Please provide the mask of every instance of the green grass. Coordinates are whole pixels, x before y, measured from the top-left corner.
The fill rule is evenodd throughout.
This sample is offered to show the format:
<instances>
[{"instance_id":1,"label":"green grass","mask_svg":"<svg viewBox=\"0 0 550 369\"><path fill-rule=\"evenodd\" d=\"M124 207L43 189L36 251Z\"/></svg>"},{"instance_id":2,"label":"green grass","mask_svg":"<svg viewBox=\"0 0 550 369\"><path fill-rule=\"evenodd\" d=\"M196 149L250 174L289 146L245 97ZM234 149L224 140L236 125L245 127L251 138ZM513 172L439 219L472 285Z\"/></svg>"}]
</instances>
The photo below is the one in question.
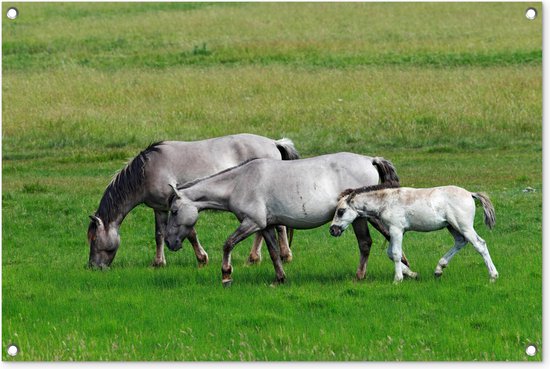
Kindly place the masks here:
<instances>
[{"instance_id":1,"label":"green grass","mask_svg":"<svg viewBox=\"0 0 550 369\"><path fill-rule=\"evenodd\" d=\"M251 4L127 3L111 4L59 4L17 3L21 18L14 22L3 20L2 203L2 360L483 360L541 361L541 353L530 359L524 352L529 343L542 347L542 36L540 17L531 23L522 16L527 3L455 4ZM376 233L365 282L353 281L359 253L351 231L338 240L329 236L327 227L295 233L294 262L284 265L289 283L273 288L274 272L268 257L260 266L244 266L251 240L239 244L233 253L234 283L230 289L222 289L220 268L222 243L238 224L230 213L205 212L198 223L199 236L212 262L200 270L188 245L175 254L167 250L168 267L157 270L150 267L154 252L153 212L142 205L129 214L121 228L122 243L111 269L103 272L86 270L88 215L94 212L110 177L150 142L163 139L193 140L239 132L291 138L304 157L343 150L391 158L404 185L418 187L451 184L489 193L497 212L497 227L492 231L485 229L479 209L475 227L486 241L501 278L491 285L482 259L469 245L455 257L440 281L431 276L438 260L453 244L447 232L405 235L404 249L420 279L393 286L393 266L386 257L383 239ZM8 358L5 347L13 341L22 351L17 358ZM536 192L521 192L530 185Z\"/></svg>"}]
</instances>

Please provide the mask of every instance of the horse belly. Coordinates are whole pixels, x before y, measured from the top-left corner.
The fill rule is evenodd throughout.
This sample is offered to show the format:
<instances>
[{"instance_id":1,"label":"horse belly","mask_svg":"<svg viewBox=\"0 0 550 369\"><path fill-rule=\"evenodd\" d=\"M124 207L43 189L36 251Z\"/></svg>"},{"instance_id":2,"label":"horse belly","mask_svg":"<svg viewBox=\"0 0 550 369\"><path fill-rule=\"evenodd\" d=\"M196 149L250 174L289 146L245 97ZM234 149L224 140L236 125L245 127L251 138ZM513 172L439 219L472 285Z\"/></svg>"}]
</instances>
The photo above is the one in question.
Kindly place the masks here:
<instances>
[{"instance_id":1,"label":"horse belly","mask_svg":"<svg viewBox=\"0 0 550 369\"><path fill-rule=\"evenodd\" d=\"M309 229L318 227L326 223L331 220L334 212L335 205L333 201L325 200L320 195L317 199L306 197L306 196L294 198L294 196L288 196L282 201L279 200L270 210L273 219L279 224L298 229Z\"/></svg>"},{"instance_id":2,"label":"horse belly","mask_svg":"<svg viewBox=\"0 0 550 369\"><path fill-rule=\"evenodd\" d=\"M430 207L422 207L419 209L409 209L406 211L407 223L408 223L405 227L406 230L410 230L423 232L427 232L442 229L448 225L446 217L437 210Z\"/></svg>"},{"instance_id":3,"label":"horse belly","mask_svg":"<svg viewBox=\"0 0 550 369\"><path fill-rule=\"evenodd\" d=\"M278 224L283 225L296 229L310 229L319 227L325 224L331 220L330 214L310 214L307 216L303 216L281 215L276 217L273 221L274 224Z\"/></svg>"}]
</instances>

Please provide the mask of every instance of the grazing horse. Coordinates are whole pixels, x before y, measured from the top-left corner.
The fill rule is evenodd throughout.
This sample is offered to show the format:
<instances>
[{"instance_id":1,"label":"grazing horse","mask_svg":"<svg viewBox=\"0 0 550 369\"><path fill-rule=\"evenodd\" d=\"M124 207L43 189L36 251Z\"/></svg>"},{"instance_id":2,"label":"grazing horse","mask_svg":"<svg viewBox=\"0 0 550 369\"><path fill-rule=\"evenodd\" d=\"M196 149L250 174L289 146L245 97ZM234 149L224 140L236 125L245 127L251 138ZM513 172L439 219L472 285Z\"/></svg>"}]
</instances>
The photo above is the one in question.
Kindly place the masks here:
<instances>
[{"instance_id":1,"label":"grazing horse","mask_svg":"<svg viewBox=\"0 0 550 369\"><path fill-rule=\"evenodd\" d=\"M276 141L265 137L248 134L240 134L192 142L168 141L154 143L140 153L117 174L106 188L97 210L91 218L88 230L88 241L90 246L89 265L101 267L108 266L112 263L120 243L119 228L126 215L136 206L143 203L152 208L155 215L156 255L152 265L161 266L166 264L164 253L164 239L169 206L168 200L172 192L166 183L184 183L213 174L253 158L267 158L289 160L299 159L299 155L290 139L283 139ZM200 267L208 262L208 256L199 242L194 227L186 236L191 243ZM281 232L281 247L288 250L285 232ZM179 247L171 248L174 252L182 246L180 242ZM256 241L255 248L260 244Z\"/></svg>"},{"instance_id":2,"label":"grazing horse","mask_svg":"<svg viewBox=\"0 0 550 369\"><path fill-rule=\"evenodd\" d=\"M231 211L241 223L237 229L226 241L223 248L222 281L225 286L230 285L232 269L231 262L231 253L236 244L255 232L261 231L267 245L276 273L276 282L284 282L285 276L278 250L275 244L274 228L279 224L295 229L310 229L318 227L330 221L337 203L337 195L351 184L373 184L390 180L399 181L392 163L382 158L376 158L349 153L337 153L305 159L290 161L281 161L269 159L256 159L206 178L189 183L177 188L172 184L174 195L170 202L170 212L167 229L166 242L177 248L181 239L189 234L198 218L199 212L205 209ZM364 278L372 241L369 232L367 221L359 218L353 225L360 251L360 262L356 274L358 279ZM373 225L387 236L389 235L374 222ZM402 261L407 264L406 257Z\"/></svg>"},{"instance_id":3,"label":"grazing horse","mask_svg":"<svg viewBox=\"0 0 550 369\"><path fill-rule=\"evenodd\" d=\"M402 242L404 231L418 231L427 232L441 229L446 227L453 237L455 242L454 247L441 258L435 270L435 275L439 277L454 255L469 242L473 245L483 258L488 269L491 282L496 280L498 273L491 259L486 243L476 232L473 227L475 214L475 199L479 200L483 207L485 223L490 230L495 226L495 214L494 207L485 193L472 193L460 187L450 186L420 189L408 188L399 188L397 184L390 183L344 191L341 195L330 228L330 234L336 237L340 236L349 224L361 218L377 218L389 229L390 237L390 243L388 249L388 255L395 263L395 273L394 282L401 282L406 271L399 262L402 254Z\"/></svg>"}]
</instances>

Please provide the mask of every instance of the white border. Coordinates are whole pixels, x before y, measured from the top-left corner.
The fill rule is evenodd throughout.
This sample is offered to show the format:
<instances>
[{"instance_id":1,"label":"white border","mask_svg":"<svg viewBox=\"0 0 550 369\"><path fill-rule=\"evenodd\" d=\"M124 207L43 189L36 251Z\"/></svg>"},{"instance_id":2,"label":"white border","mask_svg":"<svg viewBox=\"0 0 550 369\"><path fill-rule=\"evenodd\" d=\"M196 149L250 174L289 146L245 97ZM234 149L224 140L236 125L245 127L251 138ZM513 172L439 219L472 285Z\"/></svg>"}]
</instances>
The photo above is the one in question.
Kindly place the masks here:
<instances>
[{"instance_id":1,"label":"white border","mask_svg":"<svg viewBox=\"0 0 550 369\"><path fill-rule=\"evenodd\" d=\"M217 368L221 365L228 368L260 368L264 367L277 368L292 368L296 367L307 368L319 367L332 368L343 366L350 368L362 368L366 366L401 367L405 366L418 368L423 367L435 368L450 367L473 367L486 366L513 368L518 368L526 366L542 366L545 360L541 362L515 362L511 363L505 362L16 362L0 361L0 368L53 368L61 367L70 369L77 368L125 368L129 367L148 368L166 367L191 368ZM550 225L550 221L547 215L548 211L544 205L547 194L544 184L548 182L548 165L549 153L545 148L549 138L550 131L544 127L550 122L545 113L546 108L550 106L550 98L547 93L549 86L548 78L544 78L550 63L549 59L544 57L544 50L550 46L548 39L548 25L543 20L543 230L547 229ZM547 266L543 271L543 337L542 341L544 346L548 325L545 317L547 310L547 299L546 282L550 273ZM543 232L543 265L547 264L548 255L546 238ZM26 0L20 1L2 1L0 3L55 2L55 1ZM254 0L240 0L236 1L224 0L204 1L207 2L258 2ZM173 2L170 0L132 0L127 2ZM477 1L458 1L442 0L436 1L421 0L413 2L479 2ZM537 3L532 1L488 0L482 2L514 2ZM115 2L112 0L96 0L92 1L80 0L73 0L65 2ZM538 9L538 16L544 15L547 6L546 1L542 1L542 11ZM371 0L370 2L405 2L402 0ZM306 0L296 0L284 1L276 0L271 2L311 2ZM330 0L317 0L314 2L335 2ZM0 232L1 234L2 215L0 211ZM5 21L5 14L1 14L1 22ZM365 2L360 0L350 0L346 2ZM0 190L1 192L2 173L0 173ZM184 2L203 2L193 0ZM3 146L0 141L0 153ZM0 73L1 75L1 57L0 59ZM4 341L0 347L4 349ZM0 251L0 265L2 256ZM2 307L0 303L0 316ZM2 323L0 319L0 332ZM0 34L0 45L2 40ZM0 283L0 294L2 288ZM2 163L0 154L0 164ZM543 354L543 359L547 356ZM0 75L0 84L2 79Z\"/></svg>"}]
</instances>

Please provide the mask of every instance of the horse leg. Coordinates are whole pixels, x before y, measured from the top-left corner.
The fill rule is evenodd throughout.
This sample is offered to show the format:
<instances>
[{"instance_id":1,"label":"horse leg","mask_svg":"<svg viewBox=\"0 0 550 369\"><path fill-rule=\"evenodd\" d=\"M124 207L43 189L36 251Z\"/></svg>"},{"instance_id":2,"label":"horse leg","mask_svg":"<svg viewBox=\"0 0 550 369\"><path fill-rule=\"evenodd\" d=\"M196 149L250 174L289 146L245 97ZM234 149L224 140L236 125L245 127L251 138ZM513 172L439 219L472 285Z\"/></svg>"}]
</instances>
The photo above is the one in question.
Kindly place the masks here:
<instances>
[{"instance_id":1,"label":"horse leg","mask_svg":"<svg viewBox=\"0 0 550 369\"><path fill-rule=\"evenodd\" d=\"M411 270L408 266L403 263L401 258L401 270L403 275L413 279L417 279L418 275L418 273ZM391 261L395 262L391 244L388 247L387 251L388 257L389 257ZM403 253L402 249L400 253Z\"/></svg>"},{"instance_id":2,"label":"horse leg","mask_svg":"<svg viewBox=\"0 0 550 369\"><path fill-rule=\"evenodd\" d=\"M486 243L475 231L472 227L464 233L464 237L473 245L476 250L483 258L489 272L490 277L490 281L493 282L498 278L498 272L491 259Z\"/></svg>"},{"instance_id":3,"label":"horse leg","mask_svg":"<svg viewBox=\"0 0 550 369\"><path fill-rule=\"evenodd\" d=\"M434 273L436 277L440 277L443 273L443 269L447 267L450 261L456 253L462 249L466 245L468 241L464 238L462 234L449 225L447 228L453 237L455 242L453 247L440 259Z\"/></svg>"},{"instance_id":4,"label":"horse leg","mask_svg":"<svg viewBox=\"0 0 550 369\"><path fill-rule=\"evenodd\" d=\"M155 231L156 251L156 255L151 266L156 267L162 267L166 265L166 262L164 252L164 235L168 218L168 212L164 211L160 211L154 210L155 218Z\"/></svg>"},{"instance_id":5,"label":"horse leg","mask_svg":"<svg viewBox=\"0 0 550 369\"><path fill-rule=\"evenodd\" d=\"M395 274L393 278L393 283L399 283L403 281L403 269L401 266L402 247L403 239L403 231L395 229L390 229L390 245L392 258L395 265Z\"/></svg>"},{"instance_id":6,"label":"horse leg","mask_svg":"<svg viewBox=\"0 0 550 369\"><path fill-rule=\"evenodd\" d=\"M194 227L193 227L191 231L187 237L191 244L193 248L198 262L198 266L199 268L203 267L208 264L209 259L207 254L203 248L202 247L198 239L197 233Z\"/></svg>"},{"instance_id":7,"label":"horse leg","mask_svg":"<svg viewBox=\"0 0 550 369\"><path fill-rule=\"evenodd\" d=\"M255 237L254 242L249 255L247 262L249 264L256 264L260 262L261 260L261 250L262 242L263 238L260 232L258 232Z\"/></svg>"},{"instance_id":8,"label":"horse leg","mask_svg":"<svg viewBox=\"0 0 550 369\"><path fill-rule=\"evenodd\" d=\"M368 222L363 218L358 217L354 220L352 224L354 231L358 244L360 255L360 259L356 274L357 279L360 280L364 279L366 274L366 269L371 248L372 245L372 241L368 227Z\"/></svg>"},{"instance_id":9,"label":"horse leg","mask_svg":"<svg viewBox=\"0 0 550 369\"><path fill-rule=\"evenodd\" d=\"M276 276L275 284L284 283L286 277L283 269L282 262L276 240L274 229L273 227L270 227L261 232L266 242L273 265L275 270Z\"/></svg>"},{"instance_id":10,"label":"horse leg","mask_svg":"<svg viewBox=\"0 0 550 369\"><path fill-rule=\"evenodd\" d=\"M395 228L390 228L390 244L388 248L388 256L394 261L395 267L394 283L396 284L402 282L403 279L404 269L407 268L401 261L402 253L402 248L403 230Z\"/></svg>"},{"instance_id":11,"label":"horse leg","mask_svg":"<svg viewBox=\"0 0 550 369\"><path fill-rule=\"evenodd\" d=\"M258 231L261 228L252 221L247 218L243 220L243 221L234 233L229 236L225 243L223 247L222 274L222 284L225 286L230 286L232 281L231 274L232 274L231 257L231 253L235 245L253 233Z\"/></svg>"},{"instance_id":12,"label":"horse leg","mask_svg":"<svg viewBox=\"0 0 550 369\"><path fill-rule=\"evenodd\" d=\"M378 231L384 236L386 240L390 241L390 236L389 232L383 223L377 218L369 218L369 221L374 228ZM409 268L410 268L410 265L404 253L403 251L401 261L403 265Z\"/></svg>"},{"instance_id":13,"label":"horse leg","mask_svg":"<svg viewBox=\"0 0 550 369\"><path fill-rule=\"evenodd\" d=\"M413 271L409 268L408 263L407 264L403 261L404 255L404 253L401 248L401 256L399 260L400 264L400 268L403 275L405 275L410 278L415 279L418 277L418 273L417 273ZM389 245L387 249L387 254L390 260L394 262L397 262L394 258L392 243L391 239L393 238L391 236L389 240ZM400 242L402 243L403 234L402 232L399 236Z\"/></svg>"},{"instance_id":14,"label":"horse leg","mask_svg":"<svg viewBox=\"0 0 550 369\"><path fill-rule=\"evenodd\" d=\"M289 246L289 241L287 236L286 227L284 226L276 226L276 228L278 236L278 243L280 251L280 256L282 261L285 262L291 262L293 257L292 253Z\"/></svg>"}]
</instances>

